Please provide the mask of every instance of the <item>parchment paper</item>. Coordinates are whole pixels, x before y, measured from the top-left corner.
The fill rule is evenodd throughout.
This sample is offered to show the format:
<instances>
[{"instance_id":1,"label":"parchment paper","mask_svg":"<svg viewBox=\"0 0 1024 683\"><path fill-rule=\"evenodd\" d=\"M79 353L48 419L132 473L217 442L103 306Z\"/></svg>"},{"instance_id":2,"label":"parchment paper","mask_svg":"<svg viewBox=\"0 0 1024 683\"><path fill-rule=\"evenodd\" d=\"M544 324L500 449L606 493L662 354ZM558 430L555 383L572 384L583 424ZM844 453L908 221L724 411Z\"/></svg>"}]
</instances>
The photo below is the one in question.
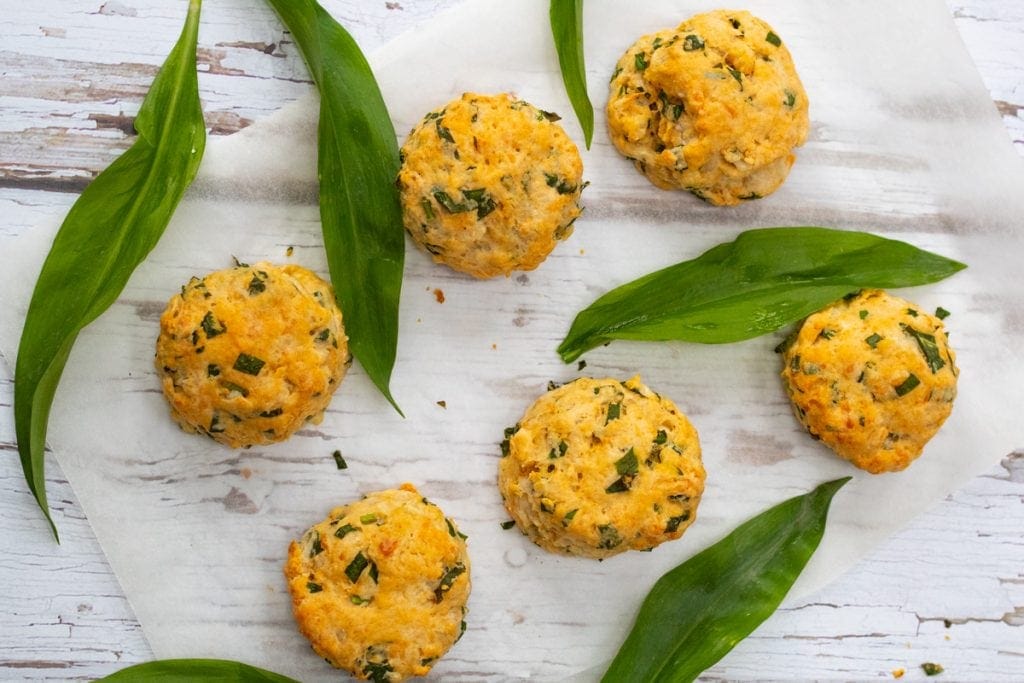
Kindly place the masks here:
<instances>
[{"instance_id":1,"label":"parchment paper","mask_svg":"<svg viewBox=\"0 0 1024 683\"><path fill-rule=\"evenodd\" d=\"M562 678L606 660L618 647L644 594L657 577L759 510L835 476L855 476L836 500L824 542L794 592L815 591L909 519L1023 442L1020 424L1022 301L1020 270L1023 170L941 1L824 3L805 2L747 2L748 8L768 21L790 48L811 100L812 131L785 186L771 197L734 208L708 207L688 194L657 191L608 144L602 110L613 62L636 38L714 6L706 2L587 2L585 15L588 76L598 115L593 148L584 156L586 210L573 235L535 272L483 282L456 275L409 247L393 390L407 417L392 412L356 364L340 388L322 425L272 447L235 451L181 432L170 420L151 361L161 307L189 277L242 260L290 260L326 273L315 200L315 95L207 149L203 170L160 244L134 276L117 304L82 334L67 366L50 421L50 445L79 497L157 655L238 658L310 681L338 678L294 629L281 569L287 543L334 506L367 492L410 481L457 520L468 535L473 569L468 633L433 671L437 679ZM772 349L784 333L728 346L617 342L586 354L586 375L627 377L637 373L685 409L701 433L709 484L696 523L683 538L648 553L627 553L601 563L550 555L498 524L506 518L494 482L502 432L548 384L579 376L554 353L575 312L615 285L701 252L749 227L804 224L871 230L968 262L969 269L939 284L898 292L928 310L945 306L962 376L953 415L917 463L904 473L872 477L854 470L807 436L789 413ZM569 135L583 140L561 85L547 23L547 2L476 1L463 4L371 56L401 138L425 112L466 91L511 91L543 108L560 112ZM55 215L28 235L0 235L5 280L0 348L12 361L32 285L62 215ZM337 471L330 453L341 449L351 467Z\"/></svg>"}]
</instances>

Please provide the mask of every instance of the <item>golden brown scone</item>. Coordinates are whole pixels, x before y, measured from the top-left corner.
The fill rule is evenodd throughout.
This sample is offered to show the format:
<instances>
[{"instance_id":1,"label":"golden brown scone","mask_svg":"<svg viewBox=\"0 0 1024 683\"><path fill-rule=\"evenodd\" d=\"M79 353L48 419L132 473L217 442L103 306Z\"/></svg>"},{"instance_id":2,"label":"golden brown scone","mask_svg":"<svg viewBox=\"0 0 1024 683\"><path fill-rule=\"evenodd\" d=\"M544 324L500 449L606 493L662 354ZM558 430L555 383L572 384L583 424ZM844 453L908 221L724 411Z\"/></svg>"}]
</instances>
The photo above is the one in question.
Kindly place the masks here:
<instances>
[{"instance_id":1,"label":"golden brown scone","mask_svg":"<svg viewBox=\"0 0 1024 683\"><path fill-rule=\"evenodd\" d=\"M858 467L872 473L904 470L920 453L949 415L956 392L958 372L942 321L913 304L879 290L866 290L841 300L808 317L784 351L782 376L797 417L812 435Z\"/></svg>"},{"instance_id":2,"label":"golden brown scone","mask_svg":"<svg viewBox=\"0 0 1024 683\"><path fill-rule=\"evenodd\" d=\"M334 509L325 520L309 529L299 542L290 543L285 572L299 630L309 639L315 652L336 667L347 670L361 680L396 681L427 674L435 662L458 640L465 628L464 616L470 591L470 566L465 541L454 522L407 483L398 489L375 492L354 503Z\"/></svg>"},{"instance_id":3,"label":"golden brown scone","mask_svg":"<svg viewBox=\"0 0 1024 683\"><path fill-rule=\"evenodd\" d=\"M704 485L705 477L697 431L670 400L655 394L636 377L628 380L581 378L543 394L527 411L519 423L505 432L498 481L505 506L521 530L536 544L552 552L603 559L627 550L649 550L665 541L678 538L694 520Z\"/></svg>"},{"instance_id":4,"label":"golden brown scone","mask_svg":"<svg viewBox=\"0 0 1024 683\"><path fill-rule=\"evenodd\" d=\"M252 266L242 265L193 279L171 298L161 318L161 330L156 347L156 365L172 415L185 431L203 433L232 448L284 440L309 420L317 424L344 375L350 358L340 310L335 303L332 287L309 270L295 265L276 266L263 261Z\"/></svg>"},{"instance_id":5,"label":"golden brown scone","mask_svg":"<svg viewBox=\"0 0 1024 683\"><path fill-rule=\"evenodd\" d=\"M478 278L488 278L518 270L533 270L545 259L559 240L567 239L581 210L579 203L582 186L582 163L577 148L557 122L557 117L509 94L489 95L467 93L438 110L432 111L413 129L401 150L403 162L398 177L405 227L414 240L438 262Z\"/></svg>"},{"instance_id":6,"label":"golden brown scone","mask_svg":"<svg viewBox=\"0 0 1024 683\"><path fill-rule=\"evenodd\" d=\"M794 161L793 149L805 141L809 127L807 98L787 48L768 24L745 11L718 10L696 15L677 27L642 37L621 56L611 80L607 116L612 143L661 189L685 189L715 205L731 205L768 195L783 183Z\"/></svg>"}]
</instances>

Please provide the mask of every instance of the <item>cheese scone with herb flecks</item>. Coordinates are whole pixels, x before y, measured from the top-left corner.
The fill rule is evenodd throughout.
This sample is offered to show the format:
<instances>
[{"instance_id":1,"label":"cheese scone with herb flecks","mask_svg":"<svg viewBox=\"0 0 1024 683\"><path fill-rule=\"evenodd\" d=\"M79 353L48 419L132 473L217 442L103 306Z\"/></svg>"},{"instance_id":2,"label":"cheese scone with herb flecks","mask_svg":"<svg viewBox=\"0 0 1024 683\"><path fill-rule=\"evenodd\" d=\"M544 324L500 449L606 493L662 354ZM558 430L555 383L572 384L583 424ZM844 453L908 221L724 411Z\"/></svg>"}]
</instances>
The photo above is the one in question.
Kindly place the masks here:
<instances>
[{"instance_id":1,"label":"cheese scone with herb flecks","mask_svg":"<svg viewBox=\"0 0 1024 683\"><path fill-rule=\"evenodd\" d=\"M307 530L299 542L291 542L284 571L292 598L294 616L300 630L309 640L315 652L336 667L347 670L358 678L392 682L425 675L461 636L465 628L466 606L470 592L470 564L464 536L450 518L408 483L397 489L374 492L357 501L332 510L326 519Z\"/></svg>"},{"instance_id":2,"label":"cheese scone with herb flecks","mask_svg":"<svg viewBox=\"0 0 1024 683\"><path fill-rule=\"evenodd\" d=\"M241 265L193 279L171 298L162 316L155 361L173 417L185 431L202 433L232 448L283 441L308 421L318 423L351 362L341 316L331 286L308 269L295 265L276 266L263 261L254 265Z\"/></svg>"},{"instance_id":3,"label":"cheese scone with herb flecks","mask_svg":"<svg viewBox=\"0 0 1024 683\"><path fill-rule=\"evenodd\" d=\"M768 195L782 185L795 159L793 149L805 143L809 128L808 100L787 47L767 23L745 11L716 10L692 17L676 27L642 37L622 55L612 76L606 111L611 142L661 189L684 189L713 204L730 205Z\"/></svg>"},{"instance_id":4,"label":"cheese scone with herb flecks","mask_svg":"<svg viewBox=\"0 0 1024 683\"><path fill-rule=\"evenodd\" d=\"M412 130L401 150L402 165L398 177L405 228L419 246L431 254L434 260L481 279L537 268L560 241L568 238L581 211L579 200L583 188L582 163L577 147L557 122L559 118L509 94L489 95L469 93L430 113Z\"/></svg>"},{"instance_id":5,"label":"cheese scone with herb flecks","mask_svg":"<svg viewBox=\"0 0 1024 683\"><path fill-rule=\"evenodd\" d=\"M581 378L553 389L538 398L514 427L507 428L499 468L498 484L506 509L524 534L541 547L557 553L603 559L627 550L649 550L665 541L678 538L694 520L706 479L697 432L683 413L667 398L657 395L636 377L628 380Z\"/></svg>"},{"instance_id":6,"label":"cheese scone with herb flecks","mask_svg":"<svg viewBox=\"0 0 1024 683\"><path fill-rule=\"evenodd\" d=\"M834 303L805 319L793 337L784 343L782 377L796 415L809 433L854 465L872 473L904 470L922 451L950 414L957 391L958 369L941 319L922 310L918 306L880 290L865 290Z\"/></svg>"}]
</instances>

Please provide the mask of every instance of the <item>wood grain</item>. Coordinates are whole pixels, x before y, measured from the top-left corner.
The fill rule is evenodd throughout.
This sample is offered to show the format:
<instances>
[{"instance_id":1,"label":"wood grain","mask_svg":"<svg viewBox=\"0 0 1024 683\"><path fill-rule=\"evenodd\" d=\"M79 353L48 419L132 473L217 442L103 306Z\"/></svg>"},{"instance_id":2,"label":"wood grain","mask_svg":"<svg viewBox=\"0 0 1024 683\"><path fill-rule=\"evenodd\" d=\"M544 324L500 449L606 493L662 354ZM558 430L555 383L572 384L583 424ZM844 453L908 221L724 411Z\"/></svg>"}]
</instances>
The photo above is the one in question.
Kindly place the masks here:
<instances>
[{"instance_id":1,"label":"wood grain","mask_svg":"<svg viewBox=\"0 0 1024 683\"><path fill-rule=\"evenodd\" d=\"M880 548L832 586L778 614L707 675L712 679L891 677L893 670L905 668L908 678L921 678L920 662L939 661L956 680L1015 680L1024 660L1021 626L1024 620L1024 454L1018 453L967 485ZM173 4L156 1L86 2L23 4L5 14L5 43L0 55L0 203L30 226L33 214L66 208L83 185L128 145L129 124L143 92L181 25ZM23 483L10 424L11 369L4 367L0 376L0 450L11 456L0 461L0 514L6 523L0 539L0 678L90 679L149 656L144 638L60 471L50 460L48 484L64 544L53 547ZM236 1L208 4L204 18L201 89L209 124L215 134L231 133L307 92L308 83L293 46L269 12L258 3ZM976 1L949 5L1018 150L1024 155L1024 92L1021 87L1024 59L1024 13L1011 3ZM368 50L453 2L335 3L328 4ZM250 493L238 488L212 503L242 514L251 508ZM19 231L15 221L4 220L0 231ZM516 614L510 610L508 627L516 628ZM461 667L465 681L478 678ZM524 321L537 312L523 311Z\"/></svg>"}]
</instances>

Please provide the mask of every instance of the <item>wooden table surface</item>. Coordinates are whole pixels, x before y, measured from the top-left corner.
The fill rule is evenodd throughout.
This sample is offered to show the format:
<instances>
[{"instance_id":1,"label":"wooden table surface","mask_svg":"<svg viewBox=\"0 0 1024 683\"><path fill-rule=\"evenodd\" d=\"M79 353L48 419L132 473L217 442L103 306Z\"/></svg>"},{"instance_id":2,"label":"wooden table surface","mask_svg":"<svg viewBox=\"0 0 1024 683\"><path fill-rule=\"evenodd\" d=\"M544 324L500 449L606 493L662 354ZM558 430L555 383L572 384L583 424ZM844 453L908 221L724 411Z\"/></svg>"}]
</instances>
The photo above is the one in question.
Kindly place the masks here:
<instances>
[{"instance_id":1,"label":"wooden table surface","mask_svg":"<svg viewBox=\"0 0 1024 683\"><path fill-rule=\"evenodd\" d=\"M708 674L723 679L891 678L904 669L906 679L925 677L919 664L934 661L946 669L940 680L1024 680L1024 451L1018 451L964 486L870 554L835 584L776 614ZM155 71L180 29L183 3L155 0L51 0L37 3L0 0L0 207L29 203L69 206L83 187L131 143L132 119ZM0 368L0 492L0 679L91 679L150 657L148 644L68 484L51 458L46 484L63 544L55 545L25 485L17 455L13 428L11 359L1 359ZM206 3L199 39L200 91L211 135L230 135L307 92L311 86L296 49L272 13L258 0L224 0ZM1008 139L1024 157L1024 3L1008 0L946 0L951 14L1007 127ZM368 52L452 4L455 0L340 1L325 3ZM14 229L0 217L0 230Z\"/></svg>"}]
</instances>

